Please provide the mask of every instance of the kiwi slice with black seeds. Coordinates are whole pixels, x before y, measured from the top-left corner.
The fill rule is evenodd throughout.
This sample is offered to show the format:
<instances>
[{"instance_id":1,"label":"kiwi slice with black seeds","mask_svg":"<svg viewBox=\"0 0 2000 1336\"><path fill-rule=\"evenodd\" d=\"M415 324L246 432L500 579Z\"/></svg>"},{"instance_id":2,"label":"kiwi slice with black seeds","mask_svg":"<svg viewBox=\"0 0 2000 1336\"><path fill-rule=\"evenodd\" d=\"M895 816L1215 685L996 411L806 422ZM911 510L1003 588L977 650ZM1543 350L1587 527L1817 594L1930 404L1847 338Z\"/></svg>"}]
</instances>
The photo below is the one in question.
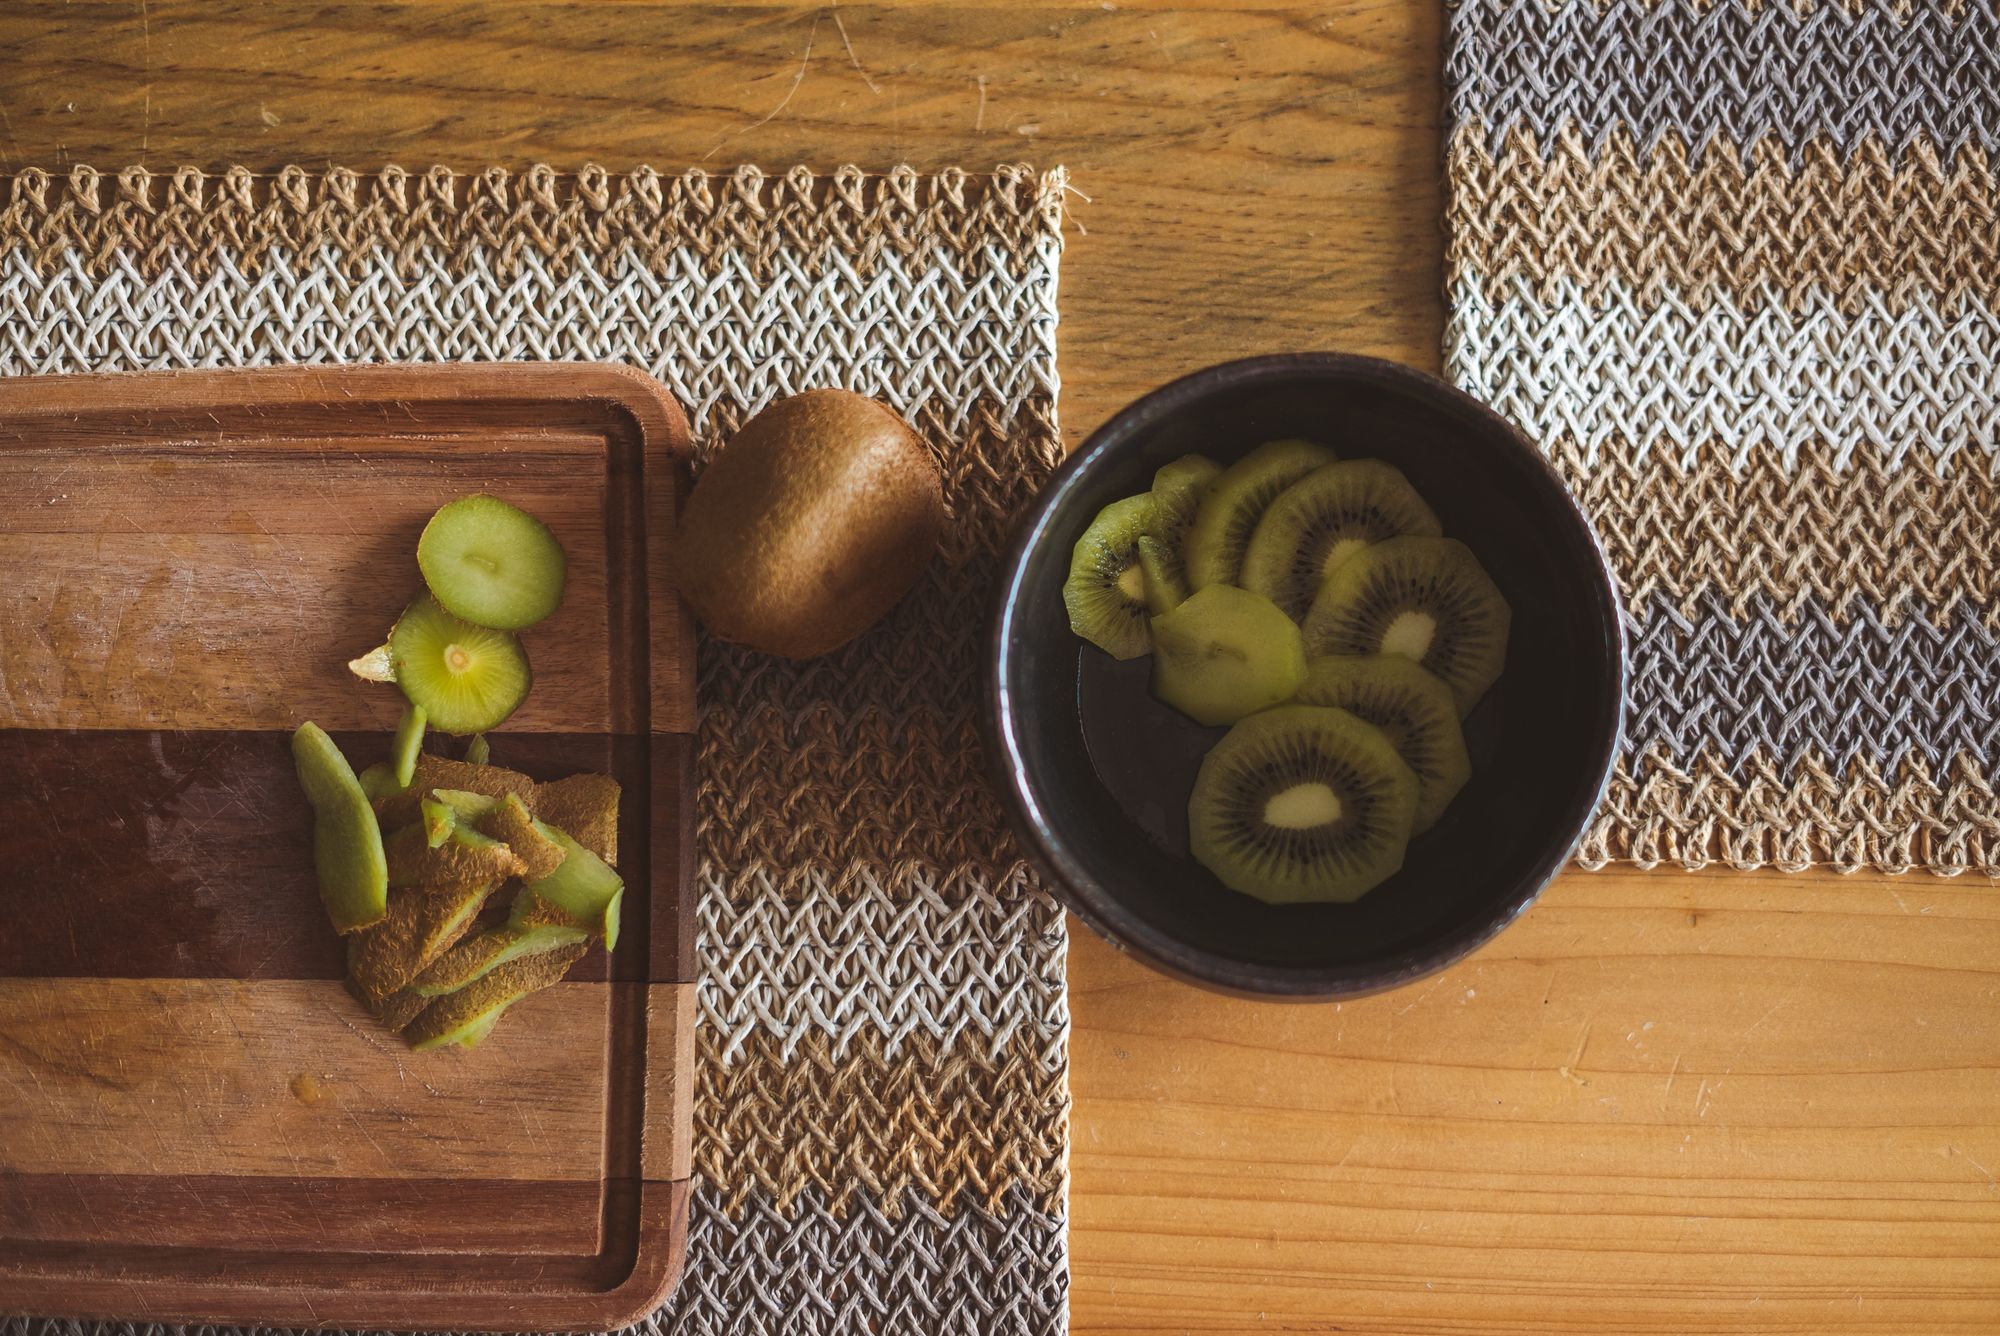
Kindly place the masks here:
<instances>
[{"instance_id":1,"label":"kiwi slice with black seeds","mask_svg":"<svg viewBox=\"0 0 2000 1336\"><path fill-rule=\"evenodd\" d=\"M1187 542L1186 559L1191 588L1198 590L1214 584L1238 584L1242 557L1263 514L1280 493L1313 470L1335 461L1331 449L1303 440L1288 439L1261 444L1215 478L1202 497Z\"/></svg>"},{"instance_id":2,"label":"kiwi slice with black seeds","mask_svg":"<svg viewBox=\"0 0 2000 1336\"><path fill-rule=\"evenodd\" d=\"M1160 468L1155 475L1151 494L1155 503L1152 528L1139 547L1147 603L1155 616L1171 611L1192 592L1186 566L1187 539L1203 496L1222 471L1221 466L1202 455L1189 454Z\"/></svg>"},{"instance_id":3,"label":"kiwi slice with black seeds","mask_svg":"<svg viewBox=\"0 0 2000 1336\"><path fill-rule=\"evenodd\" d=\"M1243 555L1239 583L1273 601L1295 620L1303 620L1327 574L1369 545L1402 535L1437 536L1443 531L1435 515L1398 469L1378 459L1341 461L1316 469L1283 491L1263 513Z\"/></svg>"},{"instance_id":4,"label":"kiwi slice with black seeds","mask_svg":"<svg viewBox=\"0 0 2000 1336\"><path fill-rule=\"evenodd\" d=\"M1416 809L1419 781L1380 730L1345 710L1288 704L1252 715L1235 725L1203 760L1189 804L1191 854L1231 889L1275 905L1308 902L1353 902L1401 868Z\"/></svg>"},{"instance_id":5,"label":"kiwi slice with black seeds","mask_svg":"<svg viewBox=\"0 0 2000 1336\"><path fill-rule=\"evenodd\" d=\"M1454 540L1432 537L1399 537L1366 548L1331 572L1315 599L1303 627L1308 656L1392 654L1416 661L1451 688L1459 717L1464 717L1498 676L1504 664L1512 610L1468 547Z\"/></svg>"},{"instance_id":6,"label":"kiwi slice with black seeds","mask_svg":"<svg viewBox=\"0 0 2000 1336\"><path fill-rule=\"evenodd\" d=\"M1062 592L1073 632L1120 660L1139 657L1151 649L1144 581L1137 551L1139 540L1150 531L1155 502L1148 493L1108 504L1094 519L1074 546L1070 571Z\"/></svg>"},{"instance_id":7,"label":"kiwi slice with black seeds","mask_svg":"<svg viewBox=\"0 0 2000 1336\"><path fill-rule=\"evenodd\" d=\"M1473 773L1450 688L1415 662L1397 656L1328 656L1312 662L1294 698L1298 704L1345 709L1380 729L1419 780L1419 791L1412 832L1422 832L1432 827Z\"/></svg>"}]
</instances>

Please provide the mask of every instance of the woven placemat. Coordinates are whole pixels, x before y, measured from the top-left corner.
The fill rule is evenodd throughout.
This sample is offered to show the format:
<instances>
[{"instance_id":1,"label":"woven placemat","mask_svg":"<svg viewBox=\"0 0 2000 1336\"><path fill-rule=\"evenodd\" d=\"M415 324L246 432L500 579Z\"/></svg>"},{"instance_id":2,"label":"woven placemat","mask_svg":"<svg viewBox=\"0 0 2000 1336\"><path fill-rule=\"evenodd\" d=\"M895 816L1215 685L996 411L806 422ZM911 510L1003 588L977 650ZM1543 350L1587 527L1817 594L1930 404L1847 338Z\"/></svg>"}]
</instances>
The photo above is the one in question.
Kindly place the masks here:
<instances>
[{"instance_id":1,"label":"woven placemat","mask_svg":"<svg viewBox=\"0 0 2000 1336\"><path fill-rule=\"evenodd\" d=\"M1461 0L1449 10L1449 374L1540 441L1593 514L1627 599L1633 670L1626 751L1581 852L1586 861L2000 873L2000 721L2000 487L1994 472L2000 401L1995 140L2000 134L2000 8L1979 0Z\"/></svg>"},{"instance_id":2,"label":"woven placemat","mask_svg":"<svg viewBox=\"0 0 2000 1336\"><path fill-rule=\"evenodd\" d=\"M327 361L578 359L626 362L652 372L681 397L703 453L775 396L835 384L881 397L914 421L942 463L951 518L940 558L888 620L849 648L801 665L707 641L700 647L699 1004L693 1198L687 1267L676 1299L644 1328L687 1333L1059 1333L1066 1325L1067 1016L1062 915L1031 883L983 778L975 720L978 648L1008 522L1057 462L1055 341L1062 175L1009 168L990 175L736 174L379 173L16 173L0 216L0 374ZM12 1320L9 1332L50 1336L79 1326Z\"/></svg>"}]
</instances>

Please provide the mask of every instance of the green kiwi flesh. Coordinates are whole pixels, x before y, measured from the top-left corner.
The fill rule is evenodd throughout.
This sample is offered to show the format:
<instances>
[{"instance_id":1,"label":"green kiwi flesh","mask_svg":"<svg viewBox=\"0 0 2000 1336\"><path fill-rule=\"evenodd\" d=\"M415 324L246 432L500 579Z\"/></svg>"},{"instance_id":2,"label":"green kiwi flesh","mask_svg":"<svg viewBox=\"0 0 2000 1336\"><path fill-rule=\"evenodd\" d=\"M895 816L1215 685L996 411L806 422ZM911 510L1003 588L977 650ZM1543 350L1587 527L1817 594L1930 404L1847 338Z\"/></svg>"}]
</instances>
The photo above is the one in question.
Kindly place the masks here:
<instances>
[{"instance_id":1,"label":"green kiwi flesh","mask_svg":"<svg viewBox=\"0 0 2000 1336\"><path fill-rule=\"evenodd\" d=\"M1172 610L1192 592L1186 566L1187 539L1203 496L1222 471L1221 466L1199 454L1188 454L1158 469L1150 493L1154 501L1153 521L1139 548L1147 604L1155 616Z\"/></svg>"},{"instance_id":2,"label":"green kiwi flesh","mask_svg":"<svg viewBox=\"0 0 2000 1336\"><path fill-rule=\"evenodd\" d=\"M1285 489L1315 469L1335 461L1331 449L1303 440L1278 440L1258 446L1215 478L1202 496L1187 540L1186 561L1191 588L1198 591L1213 584L1237 584L1244 553L1264 511Z\"/></svg>"},{"instance_id":3,"label":"green kiwi flesh","mask_svg":"<svg viewBox=\"0 0 2000 1336\"><path fill-rule=\"evenodd\" d=\"M477 733L499 726L515 711L527 695L533 680L529 662L517 639L508 631L487 628L461 619L427 596L414 601L397 621L389 640L396 683L411 703L425 710L429 726L454 735Z\"/></svg>"},{"instance_id":4,"label":"green kiwi flesh","mask_svg":"<svg viewBox=\"0 0 2000 1336\"><path fill-rule=\"evenodd\" d=\"M388 881L386 852L378 822L362 785L336 744L319 726L307 721L293 735L292 750L299 781L314 812L314 860L320 896L336 931L347 934L382 920L386 914Z\"/></svg>"},{"instance_id":5,"label":"green kiwi flesh","mask_svg":"<svg viewBox=\"0 0 2000 1336\"><path fill-rule=\"evenodd\" d=\"M554 838L551 829L531 816L526 806L517 795L508 794L477 820L476 825L480 832L506 844L522 864L520 876L531 881L547 877L554 873L566 858L566 848Z\"/></svg>"},{"instance_id":6,"label":"green kiwi flesh","mask_svg":"<svg viewBox=\"0 0 2000 1336\"><path fill-rule=\"evenodd\" d=\"M1191 853L1227 887L1274 905L1308 902L1351 902L1373 889L1401 868L1416 809L1419 782L1380 730L1345 710L1288 704L1241 720L1204 758L1189 803Z\"/></svg>"},{"instance_id":7,"label":"green kiwi flesh","mask_svg":"<svg viewBox=\"0 0 2000 1336\"><path fill-rule=\"evenodd\" d=\"M465 988L432 1001L404 1030L405 1038L419 1051L480 1039L492 1028L490 1022L521 998L555 984L587 949L587 943L579 943L524 957L499 968Z\"/></svg>"},{"instance_id":8,"label":"green kiwi flesh","mask_svg":"<svg viewBox=\"0 0 2000 1336\"><path fill-rule=\"evenodd\" d=\"M1307 667L1302 636L1297 625L1264 597L1230 585L1214 585L1195 592L1171 612L1153 619L1154 657L1151 690L1160 700L1205 725L1222 725L1289 699L1305 676Z\"/></svg>"},{"instance_id":9,"label":"green kiwi flesh","mask_svg":"<svg viewBox=\"0 0 2000 1336\"><path fill-rule=\"evenodd\" d=\"M608 775L584 773L536 786L531 795L522 795L537 819L559 829L613 867L618 861L618 820L621 785Z\"/></svg>"},{"instance_id":10,"label":"green kiwi flesh","mask_svg":"<svg viewBox=\"0 0 2000 1336\"><path fill-rule=\"evenodd\" d=\"M1398 537L1367 547L1332 572L1314 600L1303 628L1309 656L1395 654L1418 662L1450 687L1461 719L1470 711L1503 668L1512 611L1471 551L1456 540L1433 537Z\"/></svg>"},{"instance_id":11,"label":"green kiwi flesh","mask_svg":"<svg viewBox=\"0 0 2000 1336\"><path fill-rule=\"evenodd\" d=\"M1312 661L1294 699L1300 704L1344 709L1380 729L1415 775L1420 785L1412 832L1418 834L1432 827L1471 776L1472 770L1451 689L1415 662L1396 655L1331 656Z\"/></svg>"},{"instance_id":12,"label":"green kiwi flesh","mask_svg":"<svg viewBox=\"0 0 2000 1336\"><path fill-rule=\"evenodd\" d=\"M589 934L580 928L566 924L544 923L524 924L508 923L487 930L462 941L443 954L409 985L412 991L424 997L442 996L466 987L513 960L587 940Z\"/></svg>"},{"instance_id":13,"label":"green kiwi flesh","mask_svg":"<svg viewBox=\"0 0 2000 1336\"><path fill-rule=\"evenodd\" d=\"M423 707L412 703L407 706L399 722L392 744L392 763L396 782L399 787L408 787L412 781L417 757L420 753L427 723L427 714Z\"/></svg>"},{"instance_id":14,"label":"green kiwi flesh","mask_svg":"<svg viewBox=\"0 0 2000 1336\"><path fill-rule=\"evenodd\" d=\"M542 824L541 831L563 849L565 858L551 874L525 883L512 908L510 922L518 924L550 922L577 927L602 938L608 951L615 949L619 933L623 881L607 863L559 829Z\"/></svg>"},{"instance_id":15,"label":"green kiwi flesh","mask_svg":"<svg viewBox=\"0 0 2000 1336\"><path fill-rule=\"evenodd\" d=\"M479 626L511 631L525 629L550 616L561 602L566 579L565 552L545 524L500 498L475 494L441 506L426 525L417 545L418 564L431 593L446 610Z\"/></svg>"},{"instance_id":16,"label":"green kiwi flesh","mask_svg":"<svg viewBox=\"0 0 2000 1336\"><path fill-rule=\"evenodd\" d=\"M1120 660L1144 655L1151 647L1144 576L1138 560L1137 543L1149 531L1155 503L1149 493L1108 504L1092 521L1073 548L1071 567L1062 592L1073 632Z\"/></svg>"},{"instance_id":17,"label":"green kiwi flesh","mask_svg":"<svg viewBox=\"0 0 2000 1336\"><path fill-rule=\"evenodd\" d=\"M1403 535L1436 536L1443 532L1435 515L1397 468L1376 459L1361 459L1321 466L1284 490L1262 514L1243 555L1239 583L1269 598L1295 620L1303 621L1327 574L1369 545Z\"/></svg>"}]
</instances>

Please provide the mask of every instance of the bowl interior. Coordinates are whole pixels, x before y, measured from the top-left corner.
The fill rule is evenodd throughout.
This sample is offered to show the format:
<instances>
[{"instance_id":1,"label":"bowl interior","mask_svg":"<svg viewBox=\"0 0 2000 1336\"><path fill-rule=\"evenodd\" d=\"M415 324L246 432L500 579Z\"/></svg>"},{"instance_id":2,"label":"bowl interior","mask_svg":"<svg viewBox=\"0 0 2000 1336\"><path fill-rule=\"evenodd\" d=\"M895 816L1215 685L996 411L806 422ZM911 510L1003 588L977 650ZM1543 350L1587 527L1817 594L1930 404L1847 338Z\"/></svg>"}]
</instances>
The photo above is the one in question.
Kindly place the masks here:
<instances>
[{"instance_id":1,"label":"bowl interior","mask_svg":"<svg viewBox=\"0 0 2000 1336\"><path fill-rule=\"evenodd\" d=\"M1015 775L1017 816L1074 908L1100 930L1179 972L1230 988L1320 995L1384 987L1449 963L1516 915L1567 857L1600 793L1617 740L1623 657L1614 594L1588 527L1542 461L1498 419L1429 378L1368 359L1322 357L1240 363L1171 385L1114 418L1065 468L1033 517L1012 571L1000 630L998 726ZM1411 842L1403 870L1354 904L1271 907L1230 891L1187 855L1186 801L1201 757L1226 730L1201 727L1150 697L1148 659L1119 663L1070 633L1061 593L1073 544L1102 505L1147 488L1158 466L1193 451L1227 464L1262 441L1292 435L1323 441L1344 458L1379 457L1403 470L1451 535L1472 547L1514 609L1506 671L1465 723L1475 773L1439 824Z\"/></svg>"}]
</instances>

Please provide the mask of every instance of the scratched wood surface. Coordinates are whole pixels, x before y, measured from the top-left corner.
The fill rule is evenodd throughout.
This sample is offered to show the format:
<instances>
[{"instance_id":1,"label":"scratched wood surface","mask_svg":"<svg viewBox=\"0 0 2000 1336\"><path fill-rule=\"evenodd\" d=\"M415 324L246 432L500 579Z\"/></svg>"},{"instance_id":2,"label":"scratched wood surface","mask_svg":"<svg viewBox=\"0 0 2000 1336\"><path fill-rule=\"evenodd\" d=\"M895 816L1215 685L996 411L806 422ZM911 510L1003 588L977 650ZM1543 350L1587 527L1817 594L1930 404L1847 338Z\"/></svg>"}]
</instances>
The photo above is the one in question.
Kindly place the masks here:
<instances>
[{"instance_id":1,"label":"scratched wood surface","mask_svg":"<svg viewBox=\"0 0 2000 1336\"><path fill-rule=\"evenodd\" d=\"M1978 1331L2000 1330L2000 976L2000 903L1984 885L1933 880L1619 873L1567 876L1515 927L1470 962L1413 990L1336 1008L1291 1009L1219 999L1156 978L1078 931L1073 948L1073 1325L1079 1333L1337 1330L1387 1333ZM1435 368L1439 348L1438 5L1417 0L1333 0L1320 6L934 0L851 6L506 3L151 4L84 12L50 1L0 9L0 165L522 163L688 166L1064 163L1077 186L1062 286L1062 413L1072 442L1136 393L1176 373L1235 355L1288 348L1353 348Z\"/></svg>"},{"instance_id":2,"label":"scratched wood surface","mask_svg":"<svg viewBox=\"0 0 2000 1336\"><path fill-rule=\"evenodd\" d=\"M667 578L646 579L649 525L675 513L688 437L680 410L656 383L621 368L540 365L186 372L0 380L0 862L0 1246L0 1310L59 1315L415 1326L607 1328L652 1306L679 1267L689 1163L692 1027L688 774L692 720L692 633ZM414 539L436 504L469 491L494 491L537 512L565 545L571 575L562 610L524 637L541 691L492 741L496 760L547 780L583 771L613 774L625 789L618 852L628 889L619 951L590 953L565 982L521 1002L477 1050L415 1054L373 1022L344 988L345 952L320 910L312 873L312 818L292 771L289 731L308 716L330 729L357 767L385 757L398 696L354 681L341 665L375 642L418 587Z\"/></svg>"}]
</instances>

